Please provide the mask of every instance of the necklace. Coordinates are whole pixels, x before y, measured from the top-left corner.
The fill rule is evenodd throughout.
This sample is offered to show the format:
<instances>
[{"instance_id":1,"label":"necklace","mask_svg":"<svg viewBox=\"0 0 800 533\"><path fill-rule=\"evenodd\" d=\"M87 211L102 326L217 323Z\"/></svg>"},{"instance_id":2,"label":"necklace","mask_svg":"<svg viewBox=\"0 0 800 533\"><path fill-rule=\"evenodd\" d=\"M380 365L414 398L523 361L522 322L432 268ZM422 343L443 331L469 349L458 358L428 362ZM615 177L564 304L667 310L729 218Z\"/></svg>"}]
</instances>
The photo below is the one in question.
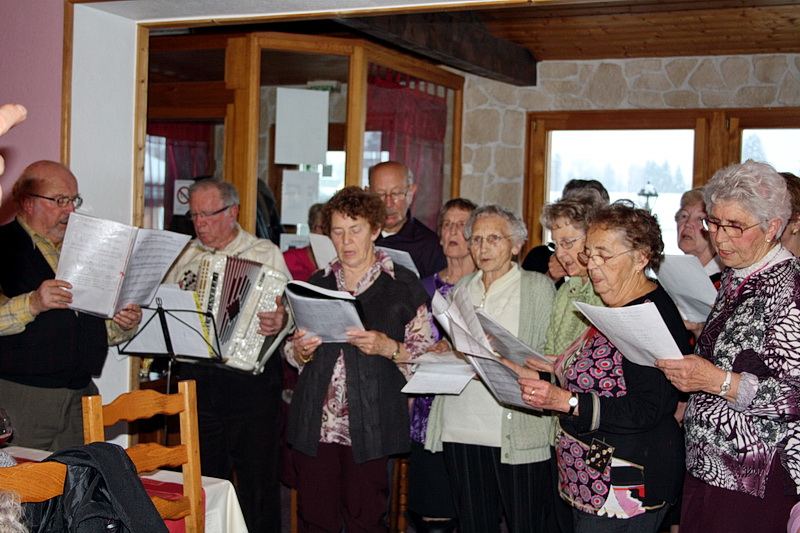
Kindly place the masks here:
<instances>
[{"instance_id":1,"label":"necklace","mask_svg":"<svg viewBox=\"0 0 800 533\"><path fill-rule=\"evenodd\" d=\"M774 259L778 256L781 246L776 246L766 254L763 260L763 264L745 276L735 289L732 296L731 293L731 287L733 279L736 275L731 275L728 279L725 298L725 306L727 307L737 297L739 292L742 288L750 279L753 276L767 267L772 265Z\"/></svg>"}]
</instances>

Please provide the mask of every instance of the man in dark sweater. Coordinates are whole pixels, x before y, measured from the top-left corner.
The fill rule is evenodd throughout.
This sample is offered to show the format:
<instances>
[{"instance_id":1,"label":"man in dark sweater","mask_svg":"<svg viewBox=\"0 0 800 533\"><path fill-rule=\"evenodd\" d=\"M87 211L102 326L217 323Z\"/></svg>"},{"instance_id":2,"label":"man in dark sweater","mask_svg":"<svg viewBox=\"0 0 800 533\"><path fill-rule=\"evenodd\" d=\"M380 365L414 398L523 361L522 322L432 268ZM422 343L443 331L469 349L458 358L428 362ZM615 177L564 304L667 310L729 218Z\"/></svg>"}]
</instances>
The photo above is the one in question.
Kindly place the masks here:
<instances>
[{"instance_id":1,"label":"man in dark sweater","mask_svg":"<svg viewBox=\"0 0 800 533\"><path fill-rule=\"evenodd\" d=\"M81 397L99 392L91 378L101 373L109 346L130 337L141 320L141 308L130 304L110 321L67 309L72 299L71 284L54 278L70 213L82 204L76 178L64 165L50 161L40 161L29 166L14 185L13 196L18 208L16 220L0 228L0 247L4 255L0 268L0 403L8 412L14 426L13 444L50 450L83 444Z\"/></svg>"},{"instance_id":2,"label":"man in dark sweater","mask_svg":"<svg viewBox=\"0 0 800 533\"><path fill-rule=\"evenodd\" d=\"M387 215L382 231L375 244L384 247L408 252L413 260L421 279L430 276L446 267L446 260L437 234L411 215L410 210L417 188L409 169L401 163L394 161L387 161L371 167L369 171L369 190L380 196L386 205Z\"/></svg>"}]
</instances>

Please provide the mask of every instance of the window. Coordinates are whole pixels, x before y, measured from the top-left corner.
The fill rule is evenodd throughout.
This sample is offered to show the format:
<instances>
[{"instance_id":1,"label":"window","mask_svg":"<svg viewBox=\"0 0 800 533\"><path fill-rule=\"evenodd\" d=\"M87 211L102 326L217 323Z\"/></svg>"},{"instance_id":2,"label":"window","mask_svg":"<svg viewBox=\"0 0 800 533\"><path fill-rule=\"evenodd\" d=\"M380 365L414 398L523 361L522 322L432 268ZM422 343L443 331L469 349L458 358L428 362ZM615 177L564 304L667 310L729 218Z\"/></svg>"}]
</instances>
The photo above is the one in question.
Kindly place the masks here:
<instances>
[{"instance_id":1,"label":"window","mask_svg":"<svg viewBox=\"0 0 800 533\"><path fill-rule=\"evenodd\" d=\"M769 162L780 172L790 172L800 177L800 154L797 149L800 145L800 129L777 128L775 129L743 129L742 134L742 141L741 162L750 159Z\"/></svg>"},{"instance_id":2,"label":"window","mask_svg":"<svg viewBox=\"0 0 800 533\"><path fill-rule=\"evenodd\" d=\"M645 110L551 112L532 112L528 114L527 164L524 188L523 215L529 229L527 248L543 243L546 237L538 220L542 205L559 197L563 184L571 178L598 179L610 190L612 200L625 196L643 206L647 198L638 194L649 178L659 196L650 198L650 205L661 221L667 253L676 253L674 218L682 191L705 184L718 169L759 152L780 171L800 172L800 154L796 149L800 142L800 108L775 109ZM681 182L683 190L676 190Z\"/></svg>"},{"instance_id":3,"label":"window","mask_svg":"<svg viewBox=\"0 0 800 533\"><path fill-rule=\"evenodd\" d=\"M691 187L694 139L694 131L689 129L675 130L561 130L551 132L547 176L549 184L545 201L549 203L559 200L564 185L571 179L597 179L607 188L611 202L620 199L629 199L643 207L649 208L658 218L662 226L662 235L667 253L679 253L674 215L679 207L681 194Z\"/></svg>"}]
</instances>

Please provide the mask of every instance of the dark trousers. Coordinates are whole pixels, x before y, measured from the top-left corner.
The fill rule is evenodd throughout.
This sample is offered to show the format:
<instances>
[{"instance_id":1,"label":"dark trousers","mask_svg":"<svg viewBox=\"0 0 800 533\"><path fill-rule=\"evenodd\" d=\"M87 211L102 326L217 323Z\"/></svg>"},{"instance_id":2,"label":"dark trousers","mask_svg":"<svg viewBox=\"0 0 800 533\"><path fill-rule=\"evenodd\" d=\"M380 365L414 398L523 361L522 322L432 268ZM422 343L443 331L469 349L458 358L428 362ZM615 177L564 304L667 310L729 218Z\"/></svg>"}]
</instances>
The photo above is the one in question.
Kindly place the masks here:
<instances>
[{"instance_id":1,"label":"dark trousers","mask_svg":"<svg viewBox=\"0 0 800 533\"><path fill-rule=\"evenodd\" d=\"M424 449L424 445L412 440L409 459L408 480L408 510L423 517L436 518L452 518L456 515L453 501L451 484L442 453L433 453Z\"/></svg>"},{"instance_id":2,"label":"dark trousers","mask_svg":"<svg viewBox=\"0 0 800 533\"><path fill-rule=\"evenodd\" d=\"M444 442L443 451L453 490L460 533L499 533L501 519L504 513L509 533L548 533L547 525L552 504L552 486L549 460L533 463L514 465L500 463L500 448Z\"/></svg>"},{"instance_id":3,"label":"dark trousers","mask_svg":"<svg viewBox=\"0 0 800 533\"><path fill-rule=\"evenodd\" d=\"M88 395L97 395L98 390L94 382L90 380L89 384L81 389L53 388L37 387L0 379L0 406L6 409L14 428L10 444L44 450L55 451L70 447L84 444L82 407L82 397ZM114 398L104 399L106 404Z\"/></svg>"},{"instance_id":4,"label":"dark trousers","mask_svg":"<svg viewBox=\"0 0 800 533\"><path fill-rule=\"evenodd\" d=\"M574 523L574 529L576 533L656 533L660 530L659 526L668 512L670 505L666 504L662 508L644 513L628 519L613 518L595 515L573 509ZM713 530L706 530L710 533Z\"/></svg>"},{"instance_id":5,"label":"dark trousers","mask_svg":"<svg viewBox=\"0 0 800 533\"><path fill-rule=\"evenodd\" d=\"M367 533L386 533L387 529L384 519L389 491L389 483L387 473L387 457L358 464L354 462L351 447L342 445L320 443L315 458L293 449L292 459L296 474L296 484L298 500L298 532L303 533L337 533L341 531Z\"/></svg>"},{"instance_id":6,"label":"dark trousers","mask_svg":"<svg viewBox=\"0 0 800 533\"><path fill-rule=\"evenodd\" d=\"M279 469L279 429L281 382L280 356L274 353L262 374L255 376L203 365L181 364L180 378L197 380L198 410L202 474L236 481L237 495L250 533L281 532Z\"/></svg>"},{"instance_id":7,"label":"dark trousers","mask_svg":"<svg viewBox=\"0 0 800 533\"><path fill-rule=\"evenodd\" d=\"M772 532L786 532L786 526L792 508L800 499L794 491L794 485L785 469L781 466L779 454L774 455L766 484L764 498L712 486L687 473L685 477L680 523L680 533L703 533L715 531L723 531L727 533Z\"/></svg>"}]
</instances>

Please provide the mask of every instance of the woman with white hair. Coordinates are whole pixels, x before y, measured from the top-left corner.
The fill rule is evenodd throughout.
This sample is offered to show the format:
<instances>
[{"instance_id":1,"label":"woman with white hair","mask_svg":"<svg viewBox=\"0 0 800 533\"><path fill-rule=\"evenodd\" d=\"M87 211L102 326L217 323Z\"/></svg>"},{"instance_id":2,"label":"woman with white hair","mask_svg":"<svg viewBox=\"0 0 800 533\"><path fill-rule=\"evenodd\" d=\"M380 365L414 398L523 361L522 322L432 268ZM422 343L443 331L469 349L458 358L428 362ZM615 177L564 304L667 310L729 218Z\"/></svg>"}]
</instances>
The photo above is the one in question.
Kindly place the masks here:
<instances>
[{"instance_id":1,"label":"woman with white hair","mask_svg":"<svg viewBox=\"0 0 800 533\"><path fill-rule=\"evenodd\" d=\"M442 450L453 490L460 533L498 533L503 512L510 533L532 533L549 531L545 522L553 500L549 465L552 422L551 415L509 408L498 403L481 381L472 380L460 395L437 396L432 407L427 432L426 447L434 451ZM537 350L543 350L555 290L551 281L541 273L522 270L513 258L518 255L527 235L525 224L511 211L496 205L486 205L474 210L463 230L478 271L460 278L455 290L467 291L474 305L481 308L522 341Z\"/></svg>"},{"instance_id":2,"label":"woman with white hair","mask_svg":"<svg viewBox=\"0 0 800 533\"><path fill-rule=\"evenodd\" d=\"M28 529L23 522L24 514L24 509L20 503L20 499L18 494L14 492L0 490L0 532L7 533L28 533Z\"/></svg>"},{"instance_id":3,"label":"woman with white hair","mask_svg":"<svg viewBox=\"0 0 800 533\"><path fill-rule=\"evenodd\" d=\"M687 473L682 502L681 533L713 531L740 532L784 530L791 507L799 500L800 474L800 262L780 244L780 237L792 212L784 180L770 165L749 160L718 171L704 188L708 215L704 222L725 267L717 299L693 353L679 360L659 360L657 365L678 389L691 393L685 416Z\"/></svg>"}]
</instances>

